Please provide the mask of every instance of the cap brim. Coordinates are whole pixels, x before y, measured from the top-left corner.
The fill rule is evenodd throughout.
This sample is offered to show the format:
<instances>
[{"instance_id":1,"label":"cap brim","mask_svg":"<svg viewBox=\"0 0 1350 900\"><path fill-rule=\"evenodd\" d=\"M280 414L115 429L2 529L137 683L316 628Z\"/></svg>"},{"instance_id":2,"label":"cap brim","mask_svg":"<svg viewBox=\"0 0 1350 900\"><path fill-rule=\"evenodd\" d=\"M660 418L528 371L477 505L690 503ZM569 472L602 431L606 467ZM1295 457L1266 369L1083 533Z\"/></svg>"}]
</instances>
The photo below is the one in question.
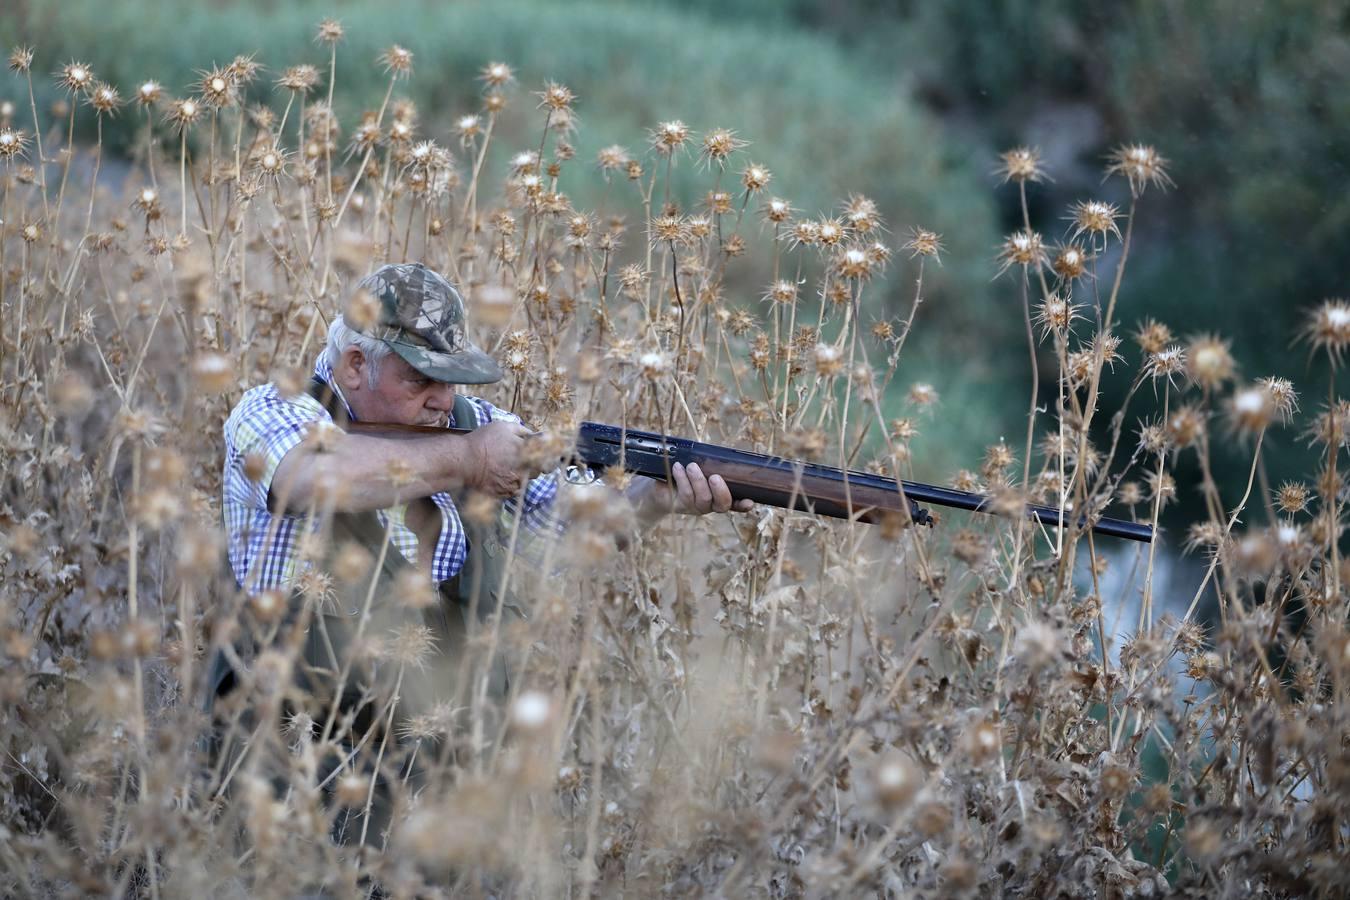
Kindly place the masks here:
<instances>
[{"instance_id":1,"label":"cap brim","mask_svg":"<svg viewBox=\"0 0 1350 900\"><path fill-rule=\"evenodd\" d=\"M471 344L466 349L453 353L445 353L401 342L387 341L388 346L411 366L428 377L441 382L466 385L495 383L503 378L503 371L495 360L481 349Z\"/></svg>"}]
</instances>

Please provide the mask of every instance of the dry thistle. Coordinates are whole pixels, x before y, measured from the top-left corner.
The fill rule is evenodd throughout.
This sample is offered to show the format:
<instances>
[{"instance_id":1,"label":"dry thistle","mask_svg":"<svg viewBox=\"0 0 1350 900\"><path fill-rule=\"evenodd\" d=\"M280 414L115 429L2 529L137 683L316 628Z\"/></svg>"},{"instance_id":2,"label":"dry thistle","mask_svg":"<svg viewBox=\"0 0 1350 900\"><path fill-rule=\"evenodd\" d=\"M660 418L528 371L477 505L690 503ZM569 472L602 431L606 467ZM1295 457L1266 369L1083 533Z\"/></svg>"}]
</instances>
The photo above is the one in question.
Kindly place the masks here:
<instances>
[{"instance_id":1,"label":"dry thistle","mask_svg":"<svg viewBox=\"0 0 1350 900\"><path fill-rule=\"evenodd\" d=\"M1078 315L1079 306L1067 301L1057 294L1052 294L1036 307L1035 322L1041 326L1043 339L1053 333L1062 337L1068 333L1074 321L1082 317Z\"/></svg>"},{"instance_id":2,"label":"dry thistle","mask_svg":"<svg viewBox=\"0 0 1350 900\"><path fill-rule=\"evenodd\" d=\"M192 373L194 381L200 391L210 394L224 393L235 385L235 371L230 359L222 354L206 352L199 355L192 363Z\"/></svg>"},{"instance_id":3,"label":"dry thistle","mask_svg":"<svg viewBox=\"0 0 1350 900\"><path fill-rule=\"evenodd\" d=\"M62 67L56 75L58 84L66 89L68 93L74 94L87 92L95 81L92 70L84 63L73 61Z\"/></svg>"},{"instance_id":4,"label":"dry thistle","mask_svg":"<svg viewBox=\"0 0 1350 900\"><path fill-rule=\"evenodd\" d=\"M287 68L277 80L276 85L293 93L308 93L318 85L320 78L320 73L315 66L308 64L303 64Z\"/></svg>"},{"instance_id":5,"label":"dry thistle","mask_svg":"<svg viewBox=\"0 0 1350 900\"><path fill-rule=\"evenodd\" d=\"M1136 343L1147 357L1163 351L1173 340L1172 332L1167 326L1148 317L1140 325L1136 331L1134 337Z\"/></svg>"},{"instance_id":6,"label":"dry thistle","mask_svg":"<svg viewBox=\"0 0 1350 900\"><path fill-rule=\"evenodd\" d=\"M814 348L813 355L816 373L822 377L833 377L841 373L844 367L844 359L839 348L831 344L820 343Z\"/></svg>"},{"instance_id":7,"label":"dry thistle","mask_svg":"<svg viewBox=\"0 0 1350 900\"><path fill-rule=\"evenodd\" d=\"M378 64L389 74L394 78L406 78L411 74L413 61L413 53L400 45L394 44L382 52L377 59Z\"/></svg>"},{"instance_id":8,"label":"dry thistle","mask_svg":"<svg viewBox=\"0 0 1350 900\"><path fill-rule=\"evenodd\" d=\"M563 112L570 113L572 104L576 98L573 92L564 85L550 81L545 84L544 89L536 94L540 99L539 108L547 108L553 112Z\"/></svg>"},{"instance_id":9,"label":"dry thistle","mask_svg":"<svg viewBox=\"0 0 1350 900\"><path fill-rule=\"evenodd\" d=\"M716 164L720 169L724 169L731 154L745 147L748 143L736 137L734 131L719 128L706 133L703 138L700 156L704 163L710 166Z\"/></svg>"},{"instance_id":10,"label":"dry thistle","mask_svg":"<svg viewBox=\"0 0 1350 900\"><path fill-rule=\"evenodd\" d=\"M1132 194L1135 198L1140 197L1146 187L1152 185L1164 190L1175 185L1166 172L1167 161L1158 154L1154 148L1144 145L1123 145L1110 153L1108 158L1107 175L1120 174L1125 176L1129 182Z\"/></svg>"},{"instance_id":11,"label":"dry thistle","mask_svg":"<svg viewBox=\"0 0 1350 900\"><path fill-rule=\"evenodd\" d=\"M1290 380L1274 376L1270 376L1257 379L1256 385L1265 391L1274 407L1276 417L1284 424L1288 423L1294 413L1298 411L1298 396Z\"/></svg>"},{"instance_id":12,"label":"dry thistle","mask_svg":"<svg viewBox=\"0 0 1350 900\"><path fill-rule=\"evenodd\" d=\"M8 128L0 129L0 158L8 162L19 156L25 155L27 142L25 131Z\"/></svg>"},{"instance_id":13,"label":"dry thistle","mask_svg":"<svg viewBox=\"0 0 1350 900\"><path fill-rule=\"evenodd\" d=\"M95 109L98 114L113 116L122 103L119 92L109 84L102 82L97 82L88 93L86 103Z\"/></svg>"},{"instance_id":14,"label":"dry thistle","mask_svg":"<svg viewBox=\"0 0 1350 900\"><path fill-rule=\"evenodd\" d=\"M34 57L34 49L25 45L19 45L12 50L8 58L8 66L17 73L24 74L29 73Z\"/></svg>"},{"instance_id":15,"label":"dry thistle","mask_svg":"<svg viewBox=\"0 0 1350 900\"><path fill-rule=\"evenodd\" d=\"M1024 271L1032 267L1039 269L1046 265L1047 257L1040 234L1036 232L1023 230L1012 233L1004 241L998 259L1000 266L997 274L1001 275L1014 266L1022 266Z\"/></svg>"},{"instance_id":16,"label":"dry thistle","mask_svg":"<svg viewBox=\"0 0 1350 900\"><path fill-rule=\"evenodd\" d=\"M1119 210L1115 205L1101 201L1077 201L1070 209L1069 219L1072 223L1072 239L1076 240L1086 233L1095 246L1099 240L1102 247L1110 235L1119 240L1122 236L1117 223L1120 216Z\"/></svg>"},{"instance_id":17,"label":"dry thistle","mask_svg":"<svg viewBox=\"0 0 1350 900\"><path fill-rule=\"evenodd\" d=\"M1350 301L1338 298L1324 300L1308 317L1300 334L1301 339L1308 343L1313 351L1325 351L1333 368L1338 368L1343 354L1350 345Z\"/></svg>"},{"instance_id":18,"label":"dry thistle","mask_svg":"<svg viewBox=\"0 0 1350 900\"><path fill-rule=\"evenodd\" d=\"M936 233L917 226L912 226L909 233L911 238L903 245L903 249L911 251L911 258L918 257L931 257L936 261L940 262L940 254L944 248L941 242L941 236Z\"/></svg>"},{"instance_id":19,"label":"dry thistle","mask_svg":"<svg viewBox=\"0 0 1350 900\"><path fill-rule=\"evenodd\" d=\"M1046 177L1040 166L1040 154L1037 148L1019 147L1000 154L1002 165L998 171L1003 175L1002 183L1015 181L1019 183L1044 181Z\"/></svg>"},{"instance_id":20,"label":"dry thistle","mask_svg":"<svg viewBox=\"0 0 1350 900\"><path fill-rule=\"evenodd\" d=\"M1204 334L1192 338L1186 352L1188 376L1191 382L1207 391L1215 391L1234 376L1235 364L1229 349L1230 342L1213 335Z\"/></svg>"},{"instance_id":21,"label":"dry thistle","mask_svg":"<svg viewBox=\"0 0 1350 900\"><path fill-rule=\"evenodd\" d=\"M1275 415L1276 411L1269 392L1257 384L1236 391L1228 401L1228 411L1231 428L1239 435L1256 434L1268 427Z\"/></svg>"},{"instance_id":22,"label":"dry thistle","mask_svg":"<svg viewBox=\"0 0 1350 900\"><path fill-rule=\"evenodd\" d=\"M1282 513L1290 516L1307 511L1311 497L1311 492L1305 483L1298 481L1286 481L1274 492L1273 499L1277 509Z\"/></svg>"},{"instance_id":23,"label":"dry thistle","mask_svg":"<svg viewBox=\"0 0 1350 900\"><path fill-rule=\"evenodd\" d=\"M143 107L149 107L158 103L163 96L163 89L159 82L152 80L148 80L141 83L136 92L136 102Z\"/></svg>"},{"instance_id":24,"label":"dry thistle","mask_svg":"<svg viewBox=\"0 0 1350 900\"><path fill-rule=\"evenodd\" d=\"M780 224L789 220L795 211L787 201L780 198L770 198L763 206L761 212L765 219L776 224Z\"/></svg>"},{"instance_id":25,"label":"dry thistle","mask_svg":"<svg viewBox=\"0 0 1350 900\"><path fill-rule=\"evenodd\" d=\"M650 220L648 231L649 239L653 246L667 244L678 246L688 243L691 238L688 222L682 217L677 215L663 215Z\"/></svg>"},{"instance_id":26,"label":"dry thistle","mask_svg":"<svg viewBox=\"0 0 1350 900\"><path fill-rule=\"evenodd\" d=\"M316 30L315 41L333 46L344 38L344 28L339 21L331 18L326 18L321 21Z\"/></svg>"},{"instance_id":27,"label":"dry thistle","mask_svg":"<svg viewBox=\"0 0 1350 900\"><path fill-rule=\"evenodd\" d=\"M939 397L938 393L930 383L916 382L910 388L907 394L907 401L916 407L922 409L935 405L938 401Z\"/></svg>"},{"instance_id":28,"label":"dry thistle","mask_svg":"<svg viewBox=\"0 0 1350 900\"><path fill-rule=\"evenodd\" d=\"M1174 379L1184 374L1186 366L1186 351L1178 345L1171 345L1150 354L1144 366L1146 375L1155 381L1164 380L1175 386Z\"/></svg>"},{"instance_id":29,"label":"dry thistle","mask_svg":"<svg viewBox=\"0 0 1350 900\"><path fill-rule=\"evenodd\" d=\"M842 220L838 218L823 218L816 223L816 240L825 247L832 247L839 244L847 236L847 229Z\"/></svg>"},{"instance_id":30,"label":"dry thistle","mask_svg":"<svg viewBox=\"0 0 1350 900\"><path fill-rule=\"evenodd\" d=\"M185 98L171 102L169 113L165 115L165 120L173 124L179 133L183 132L194 124L201 114L201 107L196 101L190 98Z\"/></svg>"},{"instance_id":31,"label":"dry thistle","mask_svg":"<svg viewBox=\"0 0 1350 900\"><path fill-rule=\"evenodd\" d=\"M1086 273L1086 265L1089 258L1083 248L1071 243L1058 248L1052 263L1052 269L1062 280L1071 282L1082 278Z\"/></svg>"},{"instance_id":32,"label":"dry thistle","mask_svg":"<svg viewBox=\"0 0 1350 900\"><path fill-rule=\"evenodd\" d=\"M873 272L873 261L867 250L857 246L841 248L833 260L833 264L836 274L843 278L864 281L869 280Z\"/></svg>"},{"instance_id":33,"label":"dry thistle","mask_svg":"<svg viewBox=\"0 0 1350 900\"><path fill-rule=\"evenodd\" d=\"M514 81L514 73L510 66L501 62L490 62L480 73L479 80L483 81L488 88L500 88Z\"/></svg>"},{"instance_id":34,"label":"dry thistle","mask_svg":"<svg viewBox=\"0 0 1350 900\"><path fill-rule=\"evenodd\" d=\"M678 150L682 148L689 138L690 133L687 125L679 120L670 120L658 124L650 133L650 142L657 153L663 156L670 157Z\"/></svg>"},{"instance_id":35,"label":"dry thistle","mask_svg":"<svg viewBox=\"0 0 1350 900\"><path fill-rule=\"evenodd\" d=\"M238 84L233 74L227 67L198 72L201 76L198 86L202 102L206 106L218 109L235 105L238 101Z\"/></svg>"}]
</instances>

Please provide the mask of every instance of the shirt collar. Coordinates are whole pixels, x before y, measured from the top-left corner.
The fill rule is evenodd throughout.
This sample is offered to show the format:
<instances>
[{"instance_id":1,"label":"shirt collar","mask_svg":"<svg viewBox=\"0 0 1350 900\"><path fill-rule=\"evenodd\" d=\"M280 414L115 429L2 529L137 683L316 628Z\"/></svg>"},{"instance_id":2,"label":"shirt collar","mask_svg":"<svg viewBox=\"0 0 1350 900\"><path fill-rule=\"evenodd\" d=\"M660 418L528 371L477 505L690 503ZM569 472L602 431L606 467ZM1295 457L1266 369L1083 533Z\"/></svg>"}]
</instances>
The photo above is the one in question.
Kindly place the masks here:
<instances>
[{"instance_id":1,"label":"shirt collar","mask_svg":"<svg viewBox=\"0 0 1350 900\"><path fill-rule=\"evenodd\" d=\"M342 402L350 422L358 420L333 376L333 372L328 360L326 350L319 352L314 368L313 376L327 385L338 399Z\"/></svg>"}]
</instances>

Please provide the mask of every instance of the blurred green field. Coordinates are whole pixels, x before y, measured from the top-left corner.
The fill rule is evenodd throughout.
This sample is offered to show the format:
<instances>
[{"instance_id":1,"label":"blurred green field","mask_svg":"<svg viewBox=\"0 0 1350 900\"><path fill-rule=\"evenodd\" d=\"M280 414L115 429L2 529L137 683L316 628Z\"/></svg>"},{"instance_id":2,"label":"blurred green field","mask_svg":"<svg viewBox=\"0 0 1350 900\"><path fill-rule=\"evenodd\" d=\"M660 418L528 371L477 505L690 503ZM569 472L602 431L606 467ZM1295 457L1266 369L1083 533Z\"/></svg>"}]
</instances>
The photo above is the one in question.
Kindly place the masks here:
<instances>
[{"instance_id":1,"label":"blurred green field","mask_svg":"<svg viewBox=\"0 0 1350 900\"><path fill-rule=\"evenodd\" d=\"M155 77L172 92L185 90L198 70L253 50L269 70L262 91L287 64L326 64L326 51L312 41L314 25L326 15L341 19L348 33L339 51L337 113L346 127L380 99L384 82L373 58L394 41L417 54L409 94L419 105L426 134L446 140L452 117L475 108L480 66L496 58L515 65L520 83L500 154L532 145L537 122L523 108L546 77L566 83L580 96L579 160L614 142L642 152L646 130L661 119L681 118L697 131L727 126L752 143L745 157L767 165L776 177L770 189L807 213L829 211L852 191L876 198L898 244L905 228L916 223L943 233L946 248L892 394L916 379L935 383L945 401L917 444L919 471L937 478L976 462L986 443L1020 430L1028 368L1015 286L994 279L997 242L1021 219L1014 190L997 186L997 152L1021 143L1042 145L1054 181L1031 187L1033 222L1053 241L1063 233L1063 208L1086 196L1123 201L1122 185L1101 183L1101 159L1111 147L1130 140L1154 143L1171 161L1177 189L1145 198L1121 308L1127 329L1148 314L1168 322L1181 338L1210 330L1232 339L1243 377L1279 374L1293 379L1309 405L1325 393L1291 344L1305 311L1324 297L1350 292L1342 252L1350 202L1344 190L1350 153L1350 97L1338 87L1350 55L1350 26L1342 4L1220 2L1166 7L1141 0L1097 9L1061 0L996 4L838 0L635 2L616 0L365 4L338 2L221 3L186 11L167 2L20 2L0 13L5 39L35 45L43 72L72 57L89 61L101 77L127 89ZM874 316L907 309L912 271L902 264L871 296ZM600 207L602 179L574 171L564 187L580 206ZM1307 466L1298 442L1286 438L1270 458L1270 478ZM694 203L708 183L690 160L680 169L682 200ZM139 121L129 108L110 139L125 148ZM753 304L762 287L751 278L730 286L734 299ZM1102 385L1111 409L1127 384L1122 374ZM1235 456L1215 476L1238 478L1244 462ZM20 101L19 79L8 79L2 96ZM57 95L44 77L42 103Z\"/></svg>"}]
</instances>

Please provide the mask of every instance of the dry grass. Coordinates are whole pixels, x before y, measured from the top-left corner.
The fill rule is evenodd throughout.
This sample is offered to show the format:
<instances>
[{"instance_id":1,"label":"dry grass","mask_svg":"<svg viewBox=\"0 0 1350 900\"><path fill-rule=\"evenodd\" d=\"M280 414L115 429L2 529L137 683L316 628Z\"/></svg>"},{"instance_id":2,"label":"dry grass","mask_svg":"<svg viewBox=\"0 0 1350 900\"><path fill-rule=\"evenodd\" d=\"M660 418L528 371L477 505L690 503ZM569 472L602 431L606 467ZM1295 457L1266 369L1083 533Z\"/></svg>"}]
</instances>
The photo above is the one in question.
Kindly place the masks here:
<instances>
[{"instance_id":1,"label":"dry grass","mask_svg":"<svg viewBox=\"0 0 1350 900\"><path fill-rule=\"evenodd\" d=\"M220 424L244 388L267 380L298 387L353 281L383 260L423 259L464 286L479 337L510 372L489 397L565 440L579 419L609 421L903 475L937 397L912 380L905 419L882 414L942 245L918 226L897 239L866 197L845 198L834 217L802 218L736 132L659 122L634 151L611 147L595 162L571 158L578 100L561 84L526 93L500 63L483 68L484 105L432 139L396 91L414 61L396 46L380 59L390 78L383 106L361 117L330 115L331 72L372 62L340 59L340 29L328 28L329 67L281 72L276 109L240 103L260 74L246 57L207 73L178 101L153 84L116 96L77 62L56 72L70 96L56 128L34 108L2 124L0 626L7 659L0 716L3 891L8 895L287 896L324 886L331 894L584 896L588 894L1149 896L1172 891L1218 896L1337 894L1350 786L1345 687L1350 670L1337 468L1350 410L1334 393L1299 423L1326 456L1306 485L1259 486L1264 436L1297 416L1293 386L1275 379L1239 385L1225 343L1209 335L1175 342L1161 323L1138 326L1139 365L1122 359L1118 296L1151 192L1171 186L1165 163L1150 147L1122 146L1107 169L1130 184L1130 205L1078 204L1062 245L1043 241L1027 216L999 254L1012 314L1024 319L1034 373L1025 439L991 446L982 470L953 476L1014 511L1027 500L1101 512L1110 501L1147 522L1180 490L1169 474L1180 453L1196 453L1206 474L1213 441L1237 436L1252 465L1246 485L1199 484L1208 514L1187 537L1209 564L1193 598L1159 595L1156 546L1122 555L1124 596L1103 595L1108 560L1090 535L992 515L922 533L762 510L745 517L671 520L619 550L625 510L580 492L566 498L573 524L546 564L579 564L534 589L526 624L485 623L466 669L503 652L520 668L503 717L480 694L372 740L350 733L351 721L310 721L288 676L296 661L295 623L265 601L240 596L220 559ZM258 654L221 727L249 747L228 765L211 755L199 703L209 655L248 638ZM75 120L143 116L146 152L114 192L98 184L102 146L70 147ZM1333 375L1350 340L1350 310L1331 300L1312 312L1304 339ZM892 322L866 313L869 282L890 265L915 285L908 308ZM540 139L498 172L486 163L500 116L535 118ZM373 635L359 652L400 674L426 651L409 635ZM1131 377L1130 401L1158 398L1154 411L1097 409L1098 383ZM705 170L708 195L684 206L668 186L675 165ZM586 178L608 182L607 209L574 210L563 188ZM1042 176L1034 151L1006 155L1007 191ZM773 283L753 290L735 281L739 261L762 253ZM389 830L368 824L378 794L394 805ZM10 65L25 96L34 60L17 50ZM397 694L369 698L379 721L395 721ZM1218 623L1206 630L1195 612L1217 601ZM330 838L368 830L363 850Z\"/></svg>"}]
</instances>

